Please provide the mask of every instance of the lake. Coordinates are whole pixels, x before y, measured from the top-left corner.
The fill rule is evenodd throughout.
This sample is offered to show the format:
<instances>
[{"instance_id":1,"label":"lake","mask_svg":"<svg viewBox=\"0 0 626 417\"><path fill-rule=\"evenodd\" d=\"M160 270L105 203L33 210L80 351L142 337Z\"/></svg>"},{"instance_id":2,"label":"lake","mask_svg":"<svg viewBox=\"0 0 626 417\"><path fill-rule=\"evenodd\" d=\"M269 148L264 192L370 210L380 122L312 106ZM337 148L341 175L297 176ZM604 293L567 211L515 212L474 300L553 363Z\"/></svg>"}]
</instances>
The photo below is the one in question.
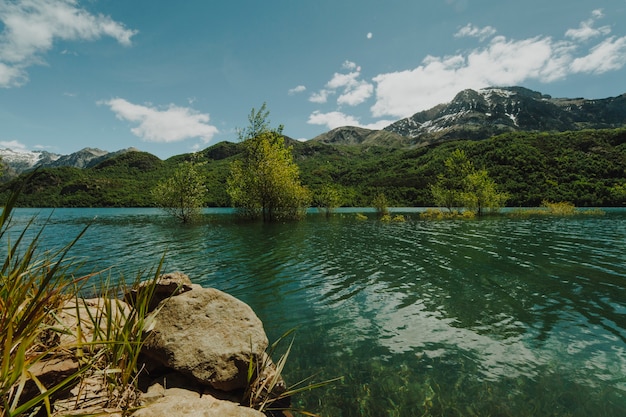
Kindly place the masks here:
<instances>
[{"instance_id":1,"label":"lake","mask_svg":"<svg viewBox=\"0 0 626 417\"><path fill-rule=\"evenodd\" d=\"M182 227L156 209L66 209L46 210L18 209L15 216L15 232L31 215L38 214L37 227L50 216L43 234L42 250L68 244L88 222L92 225L71 252L87 272L111 267L110 276L133 279L139 271L149 271L165 254L165 271L183 270L196 283L226 291L249 304L264 323L271 341L290 329L297 328L285 375L289 384L313 375L313 382L340 376L343 380L295 397L295 405L325 416L626 416L626 209L606 209L605 215L511 217L504 215L473 220L420 221L417 209L397 209L409 218L405 223L382 223L368 210L343 210L328 219L313 212L299 223L269 224L239 222L225 210L207 210L203 224ZM356 211L368 214L367 221L356 220Z\"/></svg>"}]
</instances>

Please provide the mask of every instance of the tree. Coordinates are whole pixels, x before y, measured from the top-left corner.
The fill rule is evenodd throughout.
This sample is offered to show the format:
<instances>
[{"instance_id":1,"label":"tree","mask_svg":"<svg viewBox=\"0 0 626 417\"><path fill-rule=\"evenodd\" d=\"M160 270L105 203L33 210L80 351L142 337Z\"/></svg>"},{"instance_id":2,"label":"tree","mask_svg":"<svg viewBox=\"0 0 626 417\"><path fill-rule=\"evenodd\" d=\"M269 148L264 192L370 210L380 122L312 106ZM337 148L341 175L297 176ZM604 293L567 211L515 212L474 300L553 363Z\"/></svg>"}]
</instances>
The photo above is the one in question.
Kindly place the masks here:
<instances>
[{"instance_id":1,"label":"tree","mask_svg":"<svg viewBox=\"0 0 626 417\"><path fill-rule=\"evenodd\" d=\"M330 217L334 210L341 205L341 195L339 190L334 185L328 184L324 184L316 194L315 197L315 203L320 211L322 211L325 213L326 217Z\"/></svg>"},{"instance_id":2,"label":"tree","mask_svg":"<svg viewBox=\"0 0 626 417\"><path fill-rule=\"evenodd\" d=\"M173 175L158 183L156 187L152 190L152 194L157 206L169 214L175 217L184 223L189 223L195 220L199 215L203 206L207 193L207 189L205 185L205 180L200 171L201 166L205 163L198 163L195 154L191 160L182 162L175 170Z\"/></svg>"},{"instance_id":3,"label":"tree","mask_svg":"<svg viewBox=\"0 0 626 417\"><path fill-rule=\"evenodd\" d=\"M475 210L479 216L483 214L485 209L496 210L504 206L509 197L507 193L499 192L495 181L490 178L486 170L482 169L470 173L467 178L467 190L464 195L465 205L468 209Z\"/></svg>"},{"instance_id":4,"label":"tree","mask_svg":"<svg viewBox=\"0 0 626 417\"><path fill-rule=\"evenodd\" d=\"M478 215L482 215L486 209L500 209L509 197L507 193L499 192L496 183L489 176L485 169L476 170L463 150L456 149L444 163L445 167L444 173L440 174L436 183L431 186L431 191L437 205L441 207L446 207L450 212L455 207L462 207L475 211Z\"/></svg>"},{"instance_id":5,"label":"tree","mask_svg":"<svg viewBox=\"0 0 626 417\"><path fill-rule=\"evenodd\" d=\"M464 204L467 177L474 169L472 164L467 157L463 150L457 149L452 152L451 156L444 161L444 172L438 175L436 183L431 186L431 192L437 206L446 208L451 212L453 208L462 207Z\"/></svg>"},{"instance_id":6,"label":"tree","mask_svg":"<svg viewBox=\"0 0 626 417\"><path fill-rule=\"evenodd\" d=\"M376 195L372 201L372 204L376 211L379 217L383 217L384 216L389 215L388 202L386 197L384 193L381 192Z\"/></svg>"},{"instance_id":7,"label":"tree","mask_svg":"<svg viewBox=\"0 0 626 417\"><path fill-rule=\"evenodd\" d=\"M291 147L286 147L282 133L282 126L275 130L271 130L268 126L267 117L269 113L265 108L265 103L258 112L252 109L249 118L250 125L246 129L240 130L240 136L243 140L243 152L241 158L231 163L229 176L227 180L227 191L231 199L232 205L239 210L240 214L250 218L261 218L267 222L286 219L297 219L303 216L310 201L310 196L308 190L302 186L299 177L299 169L293 160Z\"/></svg>"},{"instance_id":8,"label":"tree","mask_svg":"<svg viewBox=\"0 0 626 417\"><path fill-rule=\"evenodd\" d=\"M257 112L253 107L248 117L248 127L241 129L237 129L238 140L242 141L254 138L265 132L271 131L269 118L269 111L267 108L265 101ZM279 126L278 131L282 132L282 126Z\"/></svg>"}]
</instances>

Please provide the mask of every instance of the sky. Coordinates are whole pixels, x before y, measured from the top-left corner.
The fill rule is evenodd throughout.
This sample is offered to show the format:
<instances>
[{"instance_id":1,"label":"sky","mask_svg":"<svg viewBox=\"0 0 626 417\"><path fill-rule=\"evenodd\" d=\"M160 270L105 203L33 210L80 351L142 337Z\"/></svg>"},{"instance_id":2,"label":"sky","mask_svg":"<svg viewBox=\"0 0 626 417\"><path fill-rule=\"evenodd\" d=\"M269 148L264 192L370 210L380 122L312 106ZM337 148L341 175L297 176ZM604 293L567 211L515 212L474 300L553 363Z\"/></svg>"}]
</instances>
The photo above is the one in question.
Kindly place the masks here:
<instances>
[{"instance_id":1,"label":"sky","mask_svg":"<svg viewBox=\"0 0 626 417\"><path fill-rule=\"evenodd\" d=\"M251 109L267 104L271 126L284 125L284 135L305 141L336 127L349 125L377 129L451 99L462 89L495 86L521 86L556 97L606 98L626 94L626 0L229 0L0 0L0 148L68 154L89 147L112 151L133 147L165 159L175 155L201 150L221 141L237 141L237 130L246 127Z\"/></svg>"}]
</instances>

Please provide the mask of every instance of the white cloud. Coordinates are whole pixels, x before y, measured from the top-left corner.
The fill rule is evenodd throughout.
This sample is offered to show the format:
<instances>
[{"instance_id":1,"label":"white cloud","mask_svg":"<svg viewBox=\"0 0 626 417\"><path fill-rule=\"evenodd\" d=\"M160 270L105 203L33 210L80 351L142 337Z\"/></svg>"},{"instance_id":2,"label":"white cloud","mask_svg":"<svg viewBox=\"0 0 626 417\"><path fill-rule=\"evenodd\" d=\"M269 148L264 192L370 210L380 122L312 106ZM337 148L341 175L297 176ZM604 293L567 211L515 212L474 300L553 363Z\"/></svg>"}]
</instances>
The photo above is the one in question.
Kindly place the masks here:
<instances>
[{"instance_id":1,"label":"white cloud","mask_svg":"<svg viewBox=\"0 0 626 417\"><path fill-rule=\"evenodd\" d=\"M297 94L306 91L306 87L303 85L300 85L288 90L288 94L291 95Z\"/></svg>"},{"instance_id":2,"label":"white cloud","mask_svg":"<svg viewBox=\"0 0 626 417\"><path fill-rule=\"evenodd\" d=\"M311 94L310 98L309 96L309 101L315 103L319 104L323 104L327 102L329 94L333 94L331 93L333 92L323 89L319 91L319 92Z\"/></svg>"},{"instance_id":3,"label":"white cloud","mask_svg":"<svg viewBox=\"0 0 626 417\"><path fill-rule=\"evenodd\" d=\"M126 29L123 24L116 22L106 15L93 15L78 6L76 0L19 0L10 2L0 0L0 20L4 26L0 35L0 87L12 87L24 84L27 79L26 68L43 62L41 55L50 50L56 40L68 41L93 40L106 36L114 38L121 44L127 46L131 45L131 39L138 31Z\"/></svg>"},{"instance_id":4,"label":"white cloud","mask_svg":"<svg viewBox=\"0 0 626 417\"><path fill-rule=\"evenodd\" d=\"M591 49L591 51L588 55L574 59L571 64L572 71L578 73L586 73L601 74L606 72L620 69L626 65L626 36L618 38L611 37L603 41Z\"/></svg>"},{"instance_id":5,"label":"white cloud","mask_svg":"<svg viewBox=\"0 0 626 417\"><path fill-rule=\"evenodd\" d=\"M355 70L360 71L360 69L357 65L357 64L351 61L347 60L342 64L342 69L351 70Z\"/></svg>"},{"instance_id":6,"label":"white cloud","mask_svg":"<svg viewBox=\"0 0 626 417\"><path fill-rule=\"evenodd\" d=\"M379 130L393 123L395 121L389 120L379 120L373 123L367 124L361 124L358 118L338 111L334 111L325 113L318 111L314 111L309 117L307 123L317 125L322 125L331 130L338 127L347 126L352 126L361 127L374 130Z\"/></svg>"},{"instance_id":7,"label":"white cloud","mask_svg":"<svg viewBox=\"0 0 626 417\"><path fill-rule=\"evenodd\" d=\"M328 129L332 129L343 126L359 126L358 119L352 116L347 115L341 112L336 111L325 113L318 111L314 111L309 117L307 123L317 125L325 125Z\"/></svg>"},{"instance_id":8,"label":"white cloud","mask_svg":"<svg viewBox=\"0 0 626 417\"><path fill-rule=\"evenodd\" d=\"M454 36L458 38L465 37L473 37L478 38L482 41L492 36L496 33L496 29L490 26L485 26L487 27L480 28L468 23L467 25L459 29Z\"/></svg>"},{"instance_id":9,"label":"white cloud","mask_svg":"<svg viewBox=\"0 0 626 417\"><path fill-rule=\"evenodd\" d=\"M218 131L216 127L208 124L210 119L208 114L199 113L193 109L171 105L164 109L158 109L151 105L139 105L131 103L120 97L106 101L98 102L110 107L118 119L129 121L138 125L130 130L135 135L146 141L153 142L176 142L191 138L199 138L205 143L209 142Z\"/></svg>"},{"instance_id":10,"label":"white cloud","mask_svg":"<svg viewBox=\"0 0 626 417\"><path fill-rule=\"evenodd\" d=\"M360 79L360 73L361 69L356 63L346 60L342 65L343 69L352 71L348 73L335 73L330 80L326 83L325 88L310 96L309 101L320 104L323 104L327 102L329 95L339 93L337 100L338 105L356 106L364 102L372 96L375 87L370 83L364 80Z\"/></svg>"},{"instance_id":11,"label":"white cloud","mask_svg":"<svg viewBox=\"0 0 626 417\"><path fill-rule=\"evenodd\" d=\"M25 153L30 152L25 145L18 141L14 140L10 141L0 141L0 148L6 149L10 149L15 152L20 153Z\"/></svg>"},{"instance_id":12,"label":"white cloud","mask_svg":"<svg viewBox=\"0 0 626 417\"><path fill-rule=\"evenodd\" d=\"M355 106L364 102L372 96L374 88L372 84L364 81L359 81L347 88L344 93L339 96L337 100L337 104L344 105Z\"/></svg>"},{"instance_id":13,"label":"white cloud","mask_svg":"<svg viewBox=\"0 0 626 417\"><path fill-rule=\"evenodd\" d=\"M585 41L598 36L603 36L608 35L611 31L610 26L603 26L599 28L595 28L593 27L596 20L602 18L604 15L602 9L597 9L592 12L592 17L585 21L581 22L579 28L574 29L570 29L566 31L565 36L572 39L576 41Z\"/></svg>"}]
</instances>

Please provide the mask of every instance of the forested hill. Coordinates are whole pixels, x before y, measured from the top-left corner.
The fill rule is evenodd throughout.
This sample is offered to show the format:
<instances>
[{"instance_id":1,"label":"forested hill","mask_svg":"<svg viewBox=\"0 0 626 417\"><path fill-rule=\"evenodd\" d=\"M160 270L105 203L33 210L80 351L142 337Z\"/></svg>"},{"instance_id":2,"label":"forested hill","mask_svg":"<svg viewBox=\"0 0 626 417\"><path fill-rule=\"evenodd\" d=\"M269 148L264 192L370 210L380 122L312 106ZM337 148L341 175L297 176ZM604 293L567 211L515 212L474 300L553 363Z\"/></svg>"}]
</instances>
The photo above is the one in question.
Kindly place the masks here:
<instances>
[{"instance_id":1,"label":"forested hill","mask_svg":"<svg viewBox=\"0 0 626 417\"><path fill-rule=\"evenodd\" d=\"M572 202L578 206L623 206L626 202L626 128L617 129L573 131L557 133L513 132L478 141L450 140L437 145L416 147L378 146L371 142L343 145L318 141L300 142L289 140L295 160L300 167L302 181L314 194L325 184L332 184L340 189L345 206L369 206L374 195L383 191L391 204L397 206L433 206L430 188L444 168L444 162L454 149L463 149L477 168L485 168L502 190L511 194L508 206L537 206L544 200ZM132 151L108 159L94 166L84 169L69 167L39 169L25 186L19 203L23 206L48 207L80 207L153 206L151 191L158 181L170 175L181 161L190 158L190 154L176 156L164 161L149 153ZM224 187L230 163L241 152L241 144L221 142L200 152L201 160L208 161L204 167L209 194L206 204L210 206L227 206L229 201ZM24 175L0 187L0 194L4 198L24 179Z\"/></svg>"}]
</instances>

